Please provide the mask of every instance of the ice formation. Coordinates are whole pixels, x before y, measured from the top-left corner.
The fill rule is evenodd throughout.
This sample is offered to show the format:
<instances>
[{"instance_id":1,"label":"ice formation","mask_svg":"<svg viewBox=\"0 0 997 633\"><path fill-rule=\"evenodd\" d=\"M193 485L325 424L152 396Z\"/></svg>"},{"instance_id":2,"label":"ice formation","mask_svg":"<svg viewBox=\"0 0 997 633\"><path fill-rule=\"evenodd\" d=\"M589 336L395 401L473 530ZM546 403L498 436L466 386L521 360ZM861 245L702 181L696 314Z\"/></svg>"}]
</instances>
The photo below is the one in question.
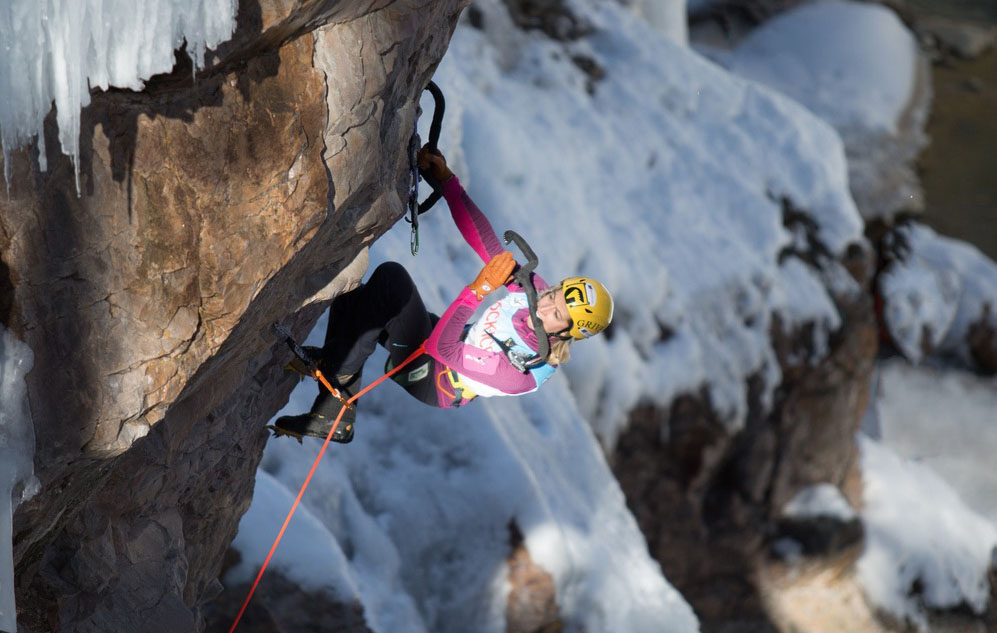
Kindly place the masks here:
<instances>
[{"instance_id":1,"label":"ice formation","mask_svg":"<svg viewBox=\"0 0 997 633\"><path fill-rule=\"evenodd\" d=\"M230 37L235 27L236 0L11 0L0 5L0 41L4 47L0 62L0 144L3 152L5 178L9 185L11 152L16 148L29 143L37 135L39 142L38 162L41 170L47 170L47 151L44 145L43 124L54 100L61 150L71 157L76 166L77 191L79 187L78 161L81 108L89 105L91 89L114 87L140 90L151 76L172 70L175 59L174 51L185 44L196 70L204 66L205 49L213 48Z\"/></svg>"},{"instance_id":2,"label":"ice formation","mask_svg":"<svg viewBox=\"0 0 997 633\"><path fill-rule=\"evenodd\" d=\"M37 488L37 483L33 475L34 433L28 408L26 386L24 378L33 365L33 354L29 348L0 325L0 631L12 633L16 630L16 614L13 584L14 578L12 547L12 523L13 511L20 501L30 496Z\"/></svg>"}]
</instances>

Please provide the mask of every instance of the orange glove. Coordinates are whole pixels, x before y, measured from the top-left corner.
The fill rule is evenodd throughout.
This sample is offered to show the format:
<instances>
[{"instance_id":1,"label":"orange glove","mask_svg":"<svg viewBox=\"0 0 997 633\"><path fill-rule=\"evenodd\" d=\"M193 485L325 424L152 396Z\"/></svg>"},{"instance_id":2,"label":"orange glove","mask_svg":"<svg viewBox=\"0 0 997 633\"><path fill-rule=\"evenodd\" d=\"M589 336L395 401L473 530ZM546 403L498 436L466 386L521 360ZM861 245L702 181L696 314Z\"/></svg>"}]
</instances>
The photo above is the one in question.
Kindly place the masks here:
<instances>
[{"instance_id":1,"label":"orange glove","mask_svg":"<svg viewBox=\"0 0 997 633\"><path fill-rule=\"evenodd\" d=\"M448 181L454 174L448 167L445 159L442 154L437 150L434 154L426 144L419 151L417 155L417 164L420 171L427 173L441 183Z\"/></svg>"},{"instance_id":2,"label":"orange glove","mask_svg":"<svg viewBox=\"0 0 997 633\"><path fill-rule=\"evenodd\" d=\"M468 286L474 293L480 302L488 294L502 286L508 281L516 264L511 252L505 251L493 257L483 268L473 283Z\"/></svg>"}]
</instances>

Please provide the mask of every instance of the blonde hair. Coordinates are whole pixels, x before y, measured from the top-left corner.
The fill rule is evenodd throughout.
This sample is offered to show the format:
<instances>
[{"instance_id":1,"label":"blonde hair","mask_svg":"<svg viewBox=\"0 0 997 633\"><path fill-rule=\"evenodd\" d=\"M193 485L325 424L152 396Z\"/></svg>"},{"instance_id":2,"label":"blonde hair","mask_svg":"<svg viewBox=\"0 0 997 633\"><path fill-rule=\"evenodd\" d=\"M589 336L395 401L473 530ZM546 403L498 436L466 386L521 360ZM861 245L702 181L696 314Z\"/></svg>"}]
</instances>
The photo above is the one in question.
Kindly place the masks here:
<instances>
[{"instance_id":1,"label":"blonde hair","mask_svg":"<svg viewBox=\"0 0 997 633\"><path fill-rule=\"evenodd\" d=\"M547 362L553 366L557 366L566 362L570 359L570 345L574 339L557 339L550 344L550 351L547 358Z\"/></svg>"}]
</instances>

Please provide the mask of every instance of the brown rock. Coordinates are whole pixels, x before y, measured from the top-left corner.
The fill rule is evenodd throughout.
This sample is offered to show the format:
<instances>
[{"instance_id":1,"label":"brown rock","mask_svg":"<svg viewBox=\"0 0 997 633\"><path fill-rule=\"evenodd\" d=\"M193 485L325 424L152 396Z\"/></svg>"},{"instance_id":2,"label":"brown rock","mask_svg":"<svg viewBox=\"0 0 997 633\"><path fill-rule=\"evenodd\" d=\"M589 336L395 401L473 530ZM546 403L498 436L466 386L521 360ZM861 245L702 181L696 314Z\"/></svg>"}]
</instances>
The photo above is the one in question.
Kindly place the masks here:
<instances>
[{"instance_id":1,"label":"brown rock","mask_svg":"<svg viewBox=\"0 0 997 633\"><path fill-rule=\"evenodd\" d=\"M344 600L328 591L301 588L296 582L286 577L278 570L268 570L238 623L237 630L241 633L260 633L318 631L325 633L374 633L365 623L362 606L358 603ZM228 588L219 598L206 609L205 633L227 633L235 621L250 588L250 584L246 583Z\"/></svg>"},{"instance_id":2,"label":"brown rock","mask_svg":"<svg viewBox=\"0 0 997 633\"><path fill-rule=\"evenodd\" d=\"M592 33L593 29L584 19L574 13L569 4L563 0L503 0L515 25L524 30L537 30L542 32L550 38L560 41L574 41Z\"/></svg>"},{"instance_id":3,"label":"brown rock","mask_svg":"<svg viewBox=\"0 0 997 633\"><path fill-rule=\"evenodd\" d=\"M829 357L803 376L797 384L788 385L780 417L780 444L783 457L773 480L769 500L772 509L781 508L802 487L829 481L841 488L852 507L860 507L861 497L858 456L854 438L870 398L870 382L878 341L870 301L863 297L862 301L852 304L839 304L845 324L839 334Z\"/></svg>"},{"instance_id":4,"label":"brown rock","mask_svg":"<svg viewBox=\"0 0 997 633\"><path fill-rule=\"evenodd\" d=\"M506 629L507 633L558 633L563 630L563 626L556 601L556 591L551 574L534 562L525 546L523 535L514 520L509 523L511 553L508 560L510 592L508 597L506 614L507 620Z\"/></svg>"},{"instance_id":5,"label":"brown rock","mask_svg":"<svg viewBox=\"0 0 997 633\"><path fill-rule=\"evenodd\" d=\"M967 342L973 359L985 372L992 375L997 373L997 329L994 325L989 304L984 306L983 313L978 321L971 323L967 332Z\"/></svg>"},{"instance_id":6,"label":"brown rock","mask_svg":"<svg viewBox=\"0 0 997 633\"><path fill-rule=\"evenodd\" d=\"M990 27L966 21L955 20L936 16L926 16L919 19L917 23L918 30L932 36L946 49L964 59L971 59L979 56L991 48L997 40L997 31Z\"/></svg>"},{"instance_id":7,"label":"brown rock","mask_svg":"<svg viewBox=\"0 0 997 633\"><path fill-rule=\"evenodd\" d=\"M242 0L235 37L219 49L195 80L182 62L171 75L152 78L141 93L119 90L95 93L82 115L79 196L71 161L50 151L49 172L38 172L35 146L13 153L9 196L0 197L0 318L36 355L27 383L36 439L35 470L43 489L14 515L14 546L20 631L193 631L201 627L201 608L218 594L221 559L251 498L254 475L266 437L263 424L282 406L296 381L281 370L289 354L268 329L277 320L304 334L330 299L358 281L366 268L365 247L403 214L409 166L406 152L417 99L446 48L464 0L424 3L406 1ZM50 113L43 140L54 148L56 130Z\"/></svg>"},{"instance_id":8,"label":"brown rock","mask_svg":"<svg viewBox=\"0 0 997 633\"><path fill-rule=\"evenodd\" d=\"M841 489L854 508L859 506L861 484L855 436L869 397L869 382L877 347L877 336L869 297L857 291L853 296L837 298L844 326L832 337L830 354L812 365L799 359L812 358L812 328L805 326L794 332L784 332L777 318L772 329L773 346L782 364L783 384L777 389L772 407L762 405L760 378L748 380L749 408L745 428L733 435L712 410L707 393L681 395L665 411L649 406L635 409L609 460L650 548L668 579L692 605L705 631L774 631L778 629L756 579L768 558L769 537L776 535L777 520L785 503L802 487L830 481Z\"/></svg>"}]
</instances>

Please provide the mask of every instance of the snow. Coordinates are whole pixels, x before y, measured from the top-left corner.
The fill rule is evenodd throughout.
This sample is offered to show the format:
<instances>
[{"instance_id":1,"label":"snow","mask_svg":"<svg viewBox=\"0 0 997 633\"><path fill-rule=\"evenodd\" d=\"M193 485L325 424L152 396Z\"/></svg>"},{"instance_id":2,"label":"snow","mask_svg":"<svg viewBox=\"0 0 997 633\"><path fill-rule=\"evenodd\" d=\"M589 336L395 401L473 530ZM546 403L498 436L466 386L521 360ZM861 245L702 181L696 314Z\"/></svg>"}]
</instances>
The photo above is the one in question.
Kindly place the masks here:
<instances>
[{"instance_id":1,"label":"snow","mask_svg":"<svg viewBox=\"0 0 997 633\"><path fill-rule=\"evenodd\" d=\"M988 601L987 573L997 541L997 488L992 471L992 457L997 448L997 428L993 414L997 407L997 383L993 380L955 369L912 365L898 358L880 362L870 417L875 424L869 432L878 438L861 437L865 489L863 517L866 528L866 548L859 562L859 578L868 597L877 607L926 631L928 624L925 608L950 608L966 605L979 614ZM915 582L924 589L920 594L911 591Z\"/></svg>"},{"instance_id":2,"label":"snow","mask_svg":"<svg viewBox=\"0 0 997 633\"><path fill-rule=\"evenodd\" d=\"M582 423L563 382L545 386L551 397L515 399L513 414L494 399L448 413L412 404L408 396L392 384L373 390L361 401L356 440L346 447L332 446L303 500L309 524L316 518L336 537L334 558L345 555L346 565L325 563L325 575L341 573L340 586L355 587L371 628L376 631L504 631L509 525L515 519L532 559L554 576L560 610L571 625L583 630L698 631L691 609L665 581L656 562L650 559L639 531L588 427ZM292 441L270 441L257 482L265 494L254 497L252 514L244 517L236 544L247 561L261 561L278 528L276 517L284 516L319 447L317 439L300 446ZM306 586L313 586L311 563L299 567L293 562L298 555L293 546L277 566ZM283 413L307 410L317 389L308 381L294 393ZM247 579L257 568L244 567L225 579L226 584ZM308 342L320 342L325 316ZM384 354L379 351L368 366L383 366ZM288 492L273 494L274 481L286 486ZM308 542L321 538L318 526Z\"/></svg>"},{"instance_id":3,"label":"snow","mask_svg":"<svg viewBox=\"0 0 997 633\"><path fill-rule=\"evenodd\" d=\"M306 507L296 512L284 535L283 547L276 550L269 567L272 571L299 577L303 588L314 590L328 590L341 602L349 602L356 594L356 588L342 581L347 578L345 557L329 530ZM268 509L289 508L296 496L261 469L257 475L254 493L254 502L242 521L271 526L279 511L269 513ZM233 578L243 578L248 581L256 569L250 569L248 562L264 560L273 541L265 531L241 530L234 541L232 546L244 553L245 558L230 572Z\"/></svg>"},{"instance_id":4,"label":"snow","mask_svg":"<svg viewBox=\"0 0 997 633\"><path fill-rule=\"evenodd\" d=\"M880 365L875 414L878 418L881 440L903 458L928 466L957 491L967 506L997 526L997 481L993 476L992 459L997 450L997 381L992 377L982 377L959 369L924 366L911 366L898 358Z\"/></svg>"},{"instance_id":5,"label":"snow","mask_svg":"<svg viewBox=\"0 0 997 633\"><path fill-rule=\"evenodd\" d=\"M783 509L783 516L790 518L803 518L828 517L843 521L850 521L856 517L855 512L836 486L829 482L805 487L798 492Z\"/></svg>"},{"instance_id":6,"label":"snow","mask_svg":"<svg viewBox=\"0 0 997 633\"><path fill-rule=\"evenodd\" d=\"M897 215L922 210L924 199L915 164L918 155L930 140L924 131L931 104L930 66L913 36L891 9L879 3L827 0L800 4L751 31L732 51L723 38L718 45L706 43L709 36L699 35L696 48L739 75L758 81L796 100L835 127L846 145L850 186L861 213L868 220L880 219L890 225Z\"/></svg>"},{"instance_id":7,"label":"snow","mask_svg":"<svg viewBox=\"0 0 997 633\"><path fill-rule=\"evenodd\" d=\"M729 61L732 72L761 82L793 98L833 125L838 130L860 129L868 131L896 132L897 123L912 94L916 75L917 43L893 11L880 5L839 0L820 0L776 16L749 34L733 53Z\"/></svg>"},{"instance_id":8,"label":"snow","mask_svg":"<svg viewBox=\"0 0 997 633\"><path fill-rule=\"evenodd\" d=\"M989 318L991 325L997 326L997 265L972 245L939 235L927 226L912 222L898 229L898 249L905 253L892 262L881 277L880 290L885 302L884 318L892 338L904 355L913 362L919 362L924 356L924 344L936 353L954 356L970 367L973 363L966 339L970 326L981 319L989 305Z\"/></svg>"},{"instance_id":9,"label":"snow","mask_svg":"<svg viewBox=\"0 0 997 633\"><path fill-rule=\"evenodd\" d=\"M866 532L865 549L858 563L858 577L869 599L880 608L915 625L921 630L927 630L925 607L939 609L967 606L977 614L985 611L989 596L987 576L993 549L997 541L997 527L971 511L952 488L928 467L901 457L871 439L861 438L863 476L865 481L863 518Z\"/></svg>"},{"instance_id":10,"label":"snow","mask_svg":"<svg viewBox=\"0 0 997 633\"><path fill-rule=\"evenodd\" d=\"M688 30L686 16L686 0L634 0L630 6L633 10L653 27L677 44L688 45Z\"/></svg>"},{"instance_id":11,"label":"snow","mask_svg":"<svg viewBox=\"0 0 997 633\"><path fill-rule=\"evenodd\" d=\"M0 325L0 631L11 633L17 631L14 586L14 574L12 545L13 513L19 503L33 495L39 486L33 474L34 433L27 401L27 390L24 378L33 365L33 355L30 349Z\"/></svg>"},{"instance_id":12,"label":"snow","mask_svg":"<svg viewBox=\"0 0 997 633\"><path fill-rule=\"evenodd\" d=\"M9 183L11 152L39 138L39 169L47 170L47 150L43 141L43 125L54 101L61 151L73 158L79 192L79 155L80 110L90 103L90 90L113 87L141 90L145 80L156 74L169 72L174 67L174 51L185 44L197 70L204 66L205 51L229 39L235 27L236 0L11 0L0 5L0 40L4 48L0 63L0 145L4 155L5 177Z\"/></svg>"}]
</instances>

